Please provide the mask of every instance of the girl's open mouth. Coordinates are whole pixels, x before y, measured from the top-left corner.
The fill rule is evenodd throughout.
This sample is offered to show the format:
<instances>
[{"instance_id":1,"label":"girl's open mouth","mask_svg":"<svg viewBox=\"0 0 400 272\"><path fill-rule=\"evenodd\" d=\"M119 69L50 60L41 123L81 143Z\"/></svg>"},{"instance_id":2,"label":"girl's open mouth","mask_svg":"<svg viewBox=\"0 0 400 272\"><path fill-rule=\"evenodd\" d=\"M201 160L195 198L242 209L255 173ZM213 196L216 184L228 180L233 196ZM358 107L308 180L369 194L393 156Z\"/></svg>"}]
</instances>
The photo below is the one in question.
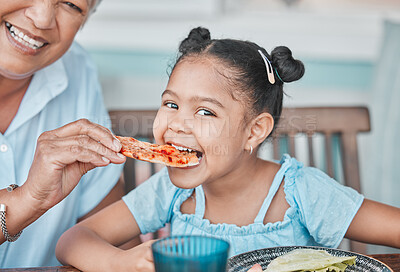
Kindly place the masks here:
<instances>
[{"instance_id":1,"label":"girl's open mouth","mask_svg":"<svg viewBox=\"0 0 400 272\"><path fill-rule=\"evenodd\" d=\"M188 152L186 153L191 153L196 155L199 161L199 165L203 157L203 153L197 150L196 150L181 146L170 143L170 145L177 149L179 151L183 153ZM194 166L194 167L198 166L198 165Z\"/></svg>"}]
</instances>

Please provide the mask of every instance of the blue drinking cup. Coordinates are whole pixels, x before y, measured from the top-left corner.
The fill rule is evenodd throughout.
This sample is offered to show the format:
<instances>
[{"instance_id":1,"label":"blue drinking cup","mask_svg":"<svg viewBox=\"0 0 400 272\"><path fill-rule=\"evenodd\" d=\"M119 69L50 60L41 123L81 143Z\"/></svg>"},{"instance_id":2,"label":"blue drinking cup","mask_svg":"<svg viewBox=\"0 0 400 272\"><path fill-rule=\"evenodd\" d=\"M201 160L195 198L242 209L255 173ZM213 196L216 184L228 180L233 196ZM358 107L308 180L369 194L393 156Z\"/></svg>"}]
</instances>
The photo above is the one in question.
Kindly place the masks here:
<instances>
[{"instance_id":1,"label":"blue drinking cup","mask_svg":"<svg viewBox=\"0 0 400 272\"><path fill-rule=\"evenodd\" d=\"M155 268L156 272L225 272L228 257L229 243L223 240L206 236L170 236L156 241L152 246Z\"/></svg>"}]
</instances>

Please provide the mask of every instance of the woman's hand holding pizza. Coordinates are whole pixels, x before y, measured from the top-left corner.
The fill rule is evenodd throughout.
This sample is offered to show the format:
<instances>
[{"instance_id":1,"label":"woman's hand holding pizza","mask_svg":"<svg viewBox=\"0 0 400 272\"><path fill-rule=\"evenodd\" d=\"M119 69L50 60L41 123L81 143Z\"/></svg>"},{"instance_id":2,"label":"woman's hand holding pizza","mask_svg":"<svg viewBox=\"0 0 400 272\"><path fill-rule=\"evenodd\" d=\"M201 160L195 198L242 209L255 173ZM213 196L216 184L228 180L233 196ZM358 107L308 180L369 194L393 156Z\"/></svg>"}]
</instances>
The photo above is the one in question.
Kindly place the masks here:
<instances>
[{"instance_id":1,"label":"woman's hand holding pizza","mask_svg":"<svg viewBox=\"0 0 400 272\"><path fill-rule=\"evenodd\" d=\"M90 170L96 167L106 166L110 163L115 163L119 164L125 162L125 157L117 152L121 150L121 145L108 129L84 119L81 119L57 129L43 133L39 138L37 142L37 146L33 162L26 183L20 188L24 191L37 203L37 207L44 212L62 200L75 188L82 176Z\"/></svg>"}]
</instances>

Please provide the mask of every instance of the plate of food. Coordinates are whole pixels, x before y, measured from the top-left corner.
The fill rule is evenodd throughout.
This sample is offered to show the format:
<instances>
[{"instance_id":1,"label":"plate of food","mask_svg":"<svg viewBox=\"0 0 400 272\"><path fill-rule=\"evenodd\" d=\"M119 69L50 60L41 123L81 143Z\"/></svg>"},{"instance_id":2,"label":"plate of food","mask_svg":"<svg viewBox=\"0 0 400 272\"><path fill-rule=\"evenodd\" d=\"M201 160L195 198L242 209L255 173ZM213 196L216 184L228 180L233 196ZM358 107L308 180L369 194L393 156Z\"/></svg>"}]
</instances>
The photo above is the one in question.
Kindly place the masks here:
<instances>
[{"instance_id":1,"label":"plate of food","mask_svg":"<svg viewBox=\"0 0 400 272\"><path fill-rule=\"evenodd\" d=\"M388 266L381 262L368 256L344 250L321 247L303 246L287 246L283 247L277 247L261 249L239 254L228 259L227 272L245 272L250 269L253 265L259 263L262 267L263 271L270 272L312 271L325 272L323 271L348 272L354 271L361 272L394 272Z\"/></svg>"}]
</instances>

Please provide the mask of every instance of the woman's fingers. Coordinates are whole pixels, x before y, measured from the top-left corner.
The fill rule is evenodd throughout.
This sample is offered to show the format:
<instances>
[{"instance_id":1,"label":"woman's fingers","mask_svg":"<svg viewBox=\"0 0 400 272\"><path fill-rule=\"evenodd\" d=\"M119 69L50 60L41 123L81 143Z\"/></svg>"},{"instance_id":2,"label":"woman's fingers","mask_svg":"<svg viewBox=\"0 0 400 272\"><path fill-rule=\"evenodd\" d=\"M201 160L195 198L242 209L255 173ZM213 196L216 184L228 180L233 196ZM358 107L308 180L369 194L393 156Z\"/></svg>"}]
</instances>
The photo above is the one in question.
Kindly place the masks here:
<instances>
[{"instance_id":1,"label":"woman's fingers","mask_svg":"<svg viewBox=\"0 0 400 272\"><path fill-rule=\"evenodd\" d=\"M125 156L110 149L101 143L86 135L79 135L77 136L71 136L64 138L58 138L51 140L53 145L54 144L62 148L67 147L73 155L78 155L82 152L91 153L88 151L92 151L99 155L106 161L114 163L123 163L125 160Z\"/></svg>"},{"instance_id":2,"label":"woman's fingers","mask_svg":"<svg viewBox=\"0 0 400 272\"><path fill-rule=\"evenodd\" d=\"M64 146L60 148L60 152L55 154L55 161L59 162L61 167L71 164L75 162L88 163L92 164L96 166L104 166L108 165L111 161L109 158L100 154L99 153L84 147L75 145L71 146ZM120 160L116 163L121 163L121 158ZM113 162L116 162L114 159Z\"/></svg>"},{"instance_id":3,"label":"woman's fingers","mask_svg":"<svg viewBox=\"0 0 400 272\"><path fill-rule=\"evenodd\" d=\"M103 166L109 163L122 163L126 160L123 155L118 153L121 148L121 144L112 134L108 129L100 125L91 122L85 119L81 119L54 130L45 132L38 138L38 151L45 155L51 155L48 153L55 153L60 155L59 160L60 164L69 164L77 161L79 162L92 163L97 166Z\"/></svg>"},{"instance_id":4,"label":"woman's fingers","mask_svg":"<svg viewBox=\"0 0 400 272\"><path fill-rule=\"evenodd\" d=\"M47 162L46 163L48 167L54 165L56 169L60 170L68 165L76 162L91 163L96 166L107 166L110 162L117 163L121 163L125 161L125 158L120 157L114 153L116 155L110 155L114 151L105 152L105 148L97 147L98 150L103 150L99 153L86 146L82 146L78 144L68 144L68 142L73 142L73 140L65 142L61 140L46 140L40 139L37 145L36 156L39 161Z\"/></svg>"},{"instance_id":5,"label":"woman's fingers","mask_svg":"<svg viewBox=\"0 0 400 272\"><path fill-rule=\"evenodd\" d=\"M86 119L80 119L80 120L70 123L64 126L54 130L46 132L42 135L44 139L64 138L72 136L82 135L86 135L96 141L101 143L107 147L115 151L115 152L119 152L121 148L121 144L112 134L108 129L100 125L93 123Z\"/></svg>"}]
</instances>

